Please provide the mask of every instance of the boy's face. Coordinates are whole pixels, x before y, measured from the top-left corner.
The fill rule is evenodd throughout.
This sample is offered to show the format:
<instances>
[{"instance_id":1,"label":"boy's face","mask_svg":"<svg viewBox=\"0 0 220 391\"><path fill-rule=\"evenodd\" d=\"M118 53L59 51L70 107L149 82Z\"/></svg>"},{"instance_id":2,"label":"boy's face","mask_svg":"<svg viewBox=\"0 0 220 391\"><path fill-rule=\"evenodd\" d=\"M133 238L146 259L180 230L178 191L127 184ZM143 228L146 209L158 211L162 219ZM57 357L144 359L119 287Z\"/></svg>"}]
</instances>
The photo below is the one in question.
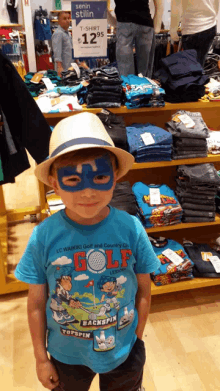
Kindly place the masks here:
<instances>
[{"instance_id":1,"label":"boy's face","mask_svg":"<svg viewBox=\"0 0 220 391\"><path fill-rule=\"evenodd\" d=\"M89 224L91 218L91 224L93 224L92 219L101 215L108 204L111 201L116 182L116 174L114 171L110 157L107 154L92 160L85 160L83 163L74 165L75 163L67 164L57 170L57 178L53 178L53 187L55 191L61 198L67 209L66 210L68 216L74 221L83 223L84 219Z\"/></svg>"}]
</instances>

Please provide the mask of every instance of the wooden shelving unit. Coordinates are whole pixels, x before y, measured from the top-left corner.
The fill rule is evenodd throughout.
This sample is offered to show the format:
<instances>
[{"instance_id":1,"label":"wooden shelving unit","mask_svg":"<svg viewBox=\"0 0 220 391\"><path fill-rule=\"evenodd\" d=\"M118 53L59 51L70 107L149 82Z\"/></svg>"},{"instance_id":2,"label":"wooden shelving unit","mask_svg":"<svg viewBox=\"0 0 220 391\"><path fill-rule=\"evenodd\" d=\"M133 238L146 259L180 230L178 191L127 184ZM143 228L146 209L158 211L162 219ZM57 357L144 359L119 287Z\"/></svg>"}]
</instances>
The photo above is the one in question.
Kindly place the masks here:
<instances>
[{"instance_id":1,"label":"wooden shelving unit","mask_svg":"<svg viewBox=\"0 0 220 391\"><path fill-rule=\"evenodd\" d=\"M164 108L148 108L134 109L130 110L125 107L118 109L109 109L114 113L124 118L126 125L129 125L135 122L144 123L149 122L164 128L166 122L170 120L172 115L178 110L197 111L201 112L204 120L210 128L220 130L220 122L219 118L220 102L207 103L199 102L191 102L193 103L171 104L167 103ZM135 163L130 171L122 180L129 180L132 186L136 181L142 181L148 183L165 183L174 188L175 186L175 171L177 165L184 164L213 163L217 169L220 169L220 155L210 155L206 158L184 159L166 162ZM160 235L173 238L175 240L180 240L184 237L195 238L201 233L213 233L213 235L220 234L220 216L217 215L215 221L210 223L184 223L163 227L156 227L147 229L148 234ZM163 294L167 293L220 285L220 279L208 279L196 278L192 280L179 282L173 284L162 286L155 286L152 281L152 295ZM5 261L5 254L0 247L2 263L0 261L0 294L23 290L27 290L27 285L23 283L16 281L14 277L6 274ZM4 204L0 203L0 228L1 236L5 238L3 242L4 244L6 239L4 229L11 213L12 219L16 212L11 210L9 214L4 208ZM76 111L69 113L44 114L44 116L50 125L55 125L62 119L79 113ZM34 207L38 211L47 208L45 194L46 190L43 184L39 183L40 199L41 206ZM94 113L99 113L102 109L87 109L84 106L84 110ZM0 186L0 201L2 198Z\"/></svg>"}]
</instances>

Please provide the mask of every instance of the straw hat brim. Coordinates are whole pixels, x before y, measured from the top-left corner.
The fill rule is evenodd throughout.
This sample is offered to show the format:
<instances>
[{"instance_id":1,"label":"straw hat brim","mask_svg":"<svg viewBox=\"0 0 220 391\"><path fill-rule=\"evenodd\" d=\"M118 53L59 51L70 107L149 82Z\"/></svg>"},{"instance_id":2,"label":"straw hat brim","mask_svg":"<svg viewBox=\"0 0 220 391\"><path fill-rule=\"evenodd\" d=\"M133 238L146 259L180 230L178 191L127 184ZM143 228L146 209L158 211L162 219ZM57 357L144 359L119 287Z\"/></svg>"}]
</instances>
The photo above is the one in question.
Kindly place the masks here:
<instances>
[{"instance_id":1,"label":"straw hat brim","mask_svg":"<svg viewBox=\"0 0 220 391\"><path fill-rule=\"evenodd\" d=\"M73 151L77 151L82 149L86 149L99 148L108 150L112 152L116 156L118 163L118 171L117 180L124 176L131 169L134 162L134 156L129 153L121 149L114 146L101 146L92 144L92 145L85 144L81 144L79 149L79 145L75 145L65 149L65 150L57 154L55 157L49 158L37 166L35 170L35 174L38 179L42 182L51 187L51 185L48 179L49 175L50 167L55 160L59 157Z\"/></svg>"}]
</instances>

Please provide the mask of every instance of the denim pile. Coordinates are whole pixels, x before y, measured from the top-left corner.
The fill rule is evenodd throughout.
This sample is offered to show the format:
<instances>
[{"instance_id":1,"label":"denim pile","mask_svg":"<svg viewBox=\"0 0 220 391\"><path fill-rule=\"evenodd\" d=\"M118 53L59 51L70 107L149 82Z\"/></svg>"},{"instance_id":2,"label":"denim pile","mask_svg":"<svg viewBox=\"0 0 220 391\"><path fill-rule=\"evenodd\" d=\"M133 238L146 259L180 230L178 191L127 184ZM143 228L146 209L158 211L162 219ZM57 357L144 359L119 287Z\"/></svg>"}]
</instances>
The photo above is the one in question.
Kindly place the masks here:
<instances>
[{"instance_id":1,"label":"denim pile","mask_svg":"<svg viewBox=\"0 0 220 391\"><path fill-rule=\"evenodd\" d=\"M145 77L140 77L131 74L127 76L121 76L123 81L122 85L126 97L125 104L128 109L133 109L144 107L162 107L165 105L164 98L165 91L157 84L153 81Z\"/></svg>"},{"instance_id":2,"label":"denim pile","mask_svg":"<svg viewBox=\"0 0 220 391\"><path fill-rule=\"evenodd\" d=\"M122 101L122 81L119 75L117 68L104 66L103 67L94 69L92 71L92 76L89 86L88 85L87 105L88 108L108 108L113 107L111 108L117 107L115 108L121 107Z\"/></svg>"},{"instance_id":3,"label":"denim pile","mask_svg":"<svg viewBox=\"0 0 220 391\"><path fill-rule=\"evenodd\" d=\"M119 116L117 116L109 111L110 110L102 109L102 111L96 115L100 118L100 119L105 127L105 128L109 135L112 139L116 147L120 148L124 150L129 151L129 148L127 140L126 128L125 123L123 117Z\"/></svg>"},{"instance_id":4,"label":"denim pile","mask_svg":"<svg viewBox=\"0 0 220 391\"><path fill-rule=\"evenodd\" d=\"M135 158L136 162L142 163L140 162L163 161L168 161L172 160L171 158L173 137L170 133L163 129L149 123L143 124L139 124L135 123L130 126L126 127L128 143L129 145L129 151Z\"/></svg>"},{"instance_id":5,"label":"denim pile","mask_svg":"<svg viewBox=\"0 0 220 391\"><path fill-rule=\"evenodd\" d=\"M218 188L220 185L220 179L214 166L212 163L200 164L188 166L184 165L177 166L177 176L176 180L177 184L175 192L183 209L183 222L209 222L215 220L215 198Z\"/></svg>"},{"instance_id":6,"label":"denim pile","mask_svg":"<svg viewBox=\"0 0 220 391\"><path fill-rule=\"evenodd\" d=\"M207 126L204 121L200 112L191 112L180 110L173 115L172 116L172 120L166 123L166 127L169 132L173 135L173 148L172 159L181 159L201 157L207 157L208 150L206 137L207 139L209 136L209 130Z\"/></svg>"},{"instance_id":7,"label":"denim pile","mask_svg":"<svg viewBox=\"0 0 220 391\"><path fill-rule=\"evenodd\" d=\"M136 201L136 199L132 191L131 184L127 181L123 181L125 182L121 182L117 183L113 193L113 197L110 203L111 206L121 210L123 210L132 215L136 216L138 212L138 207Z\"/></svg>"},{"instance_id":8,"label":"denim pile","mask_svg":"<svg viewBox=\"0 0 220 391\"><path fill-rule=\"evenodd\" d=\"M173 240L164 238L163 237L155 238L149 237L150 240L155 253L159 260L161 264L160 268L155 272L151 273L151 278L156 286L166 285L180 281L189 279L193 279L193 263L187 254L182 246L177 242ZM172 260L172 253L170 256L170 250L172 250L174 256L178 255L180 257L179 261L180 263L175 264Z\"/></svg>"},{"instance_id":9,"label":"denim pile","mask_svg":"<svg viewBox=\"0 0 220 391\"><path fill-rule=\"evenodd\" d=\"M132 190L136 198L137 203L139 208L139 214L136 216L140 218L142 223L146 228L151 227L167 226L180 223L182 216L182 209L176 196L175 195L174 191L164 184L160 185L148 185L141 182L137 182L133 185ZM154 195L156 191L158 194L157 200L151 196L153 191Z\"/></svg>"},{"instance_id":10,"label":"denim pile","mask_svg":"<svg viewBox=\"0 0 220 391\"><path fill-rule=\"evenodd\" d=\"M207 244L199 244L184 240L186 241L183 242L184 248L194 263L193 272L194 277L205 278L220 278L220 273L215 271L217 270L215 268L211 261L212 257L215 257L220 258L220 257L219 253L212 248Z\"/></svg>"},{"instance_id":11,"label":"denim pile","mask_svg":"<svg viewBox=\"0 0 220 391\"><path fill-rule=\"evenodd\" d=\"M166 90L165 100L172 103L196 101L205 95L205 84L207 84L209 80L209 76L203 74L203 69L201 65L197 60L197 53L195 49L191 49L175 53L161 60L161 67L154 75L155 79L159 80L162 86Z\"/></svg>"}]
</instances>

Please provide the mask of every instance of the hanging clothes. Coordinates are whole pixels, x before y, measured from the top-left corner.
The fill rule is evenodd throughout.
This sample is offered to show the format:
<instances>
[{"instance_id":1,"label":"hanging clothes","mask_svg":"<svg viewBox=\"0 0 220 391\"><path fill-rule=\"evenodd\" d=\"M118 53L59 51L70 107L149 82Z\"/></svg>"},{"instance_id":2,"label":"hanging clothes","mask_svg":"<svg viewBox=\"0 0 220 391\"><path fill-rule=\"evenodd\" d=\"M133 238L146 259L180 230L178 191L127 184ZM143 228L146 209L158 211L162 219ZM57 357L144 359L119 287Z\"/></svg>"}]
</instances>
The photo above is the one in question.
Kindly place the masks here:
<instances>
[{"instance_id":1,"label":"hanging clothes","mask_svg":"<svg viewBox=\"0 0 220 391\"><path fill-rule=\"evenodd\" d=\"M4 56L0 49L0 105L5 116L14 142L17 153L11 155L8 149L4 132L0 133L0 155L2 159L2 163L5 180L4 183L10 182L14 183L14 177L30 167L25 149L26 148L38 165L49 156L49 142L51 131L49 126L34 100L28 91L25 84L10 61Z\"/></svg>"}]
</instances>

